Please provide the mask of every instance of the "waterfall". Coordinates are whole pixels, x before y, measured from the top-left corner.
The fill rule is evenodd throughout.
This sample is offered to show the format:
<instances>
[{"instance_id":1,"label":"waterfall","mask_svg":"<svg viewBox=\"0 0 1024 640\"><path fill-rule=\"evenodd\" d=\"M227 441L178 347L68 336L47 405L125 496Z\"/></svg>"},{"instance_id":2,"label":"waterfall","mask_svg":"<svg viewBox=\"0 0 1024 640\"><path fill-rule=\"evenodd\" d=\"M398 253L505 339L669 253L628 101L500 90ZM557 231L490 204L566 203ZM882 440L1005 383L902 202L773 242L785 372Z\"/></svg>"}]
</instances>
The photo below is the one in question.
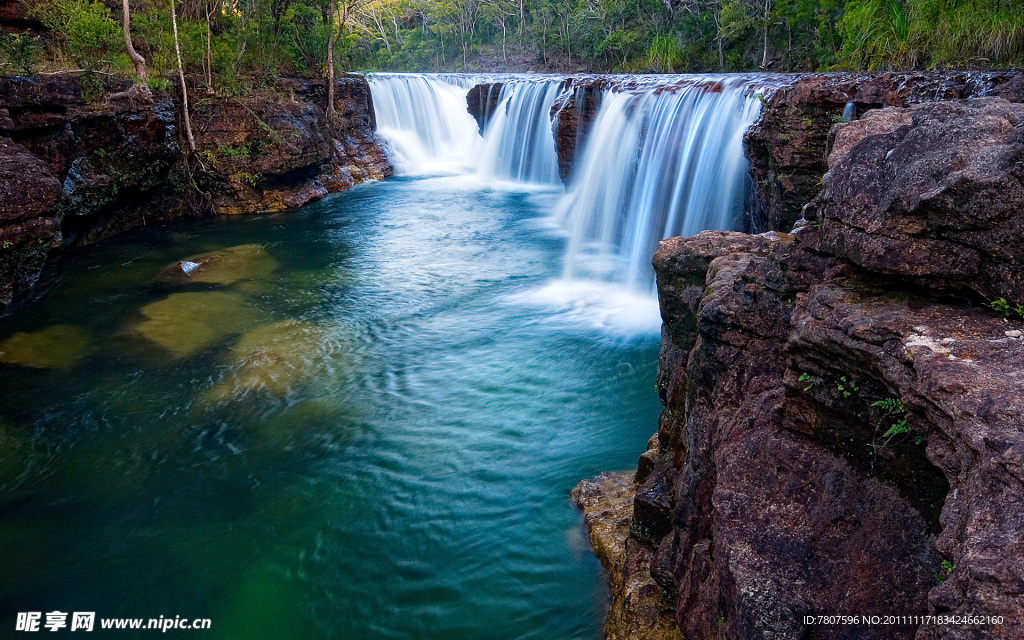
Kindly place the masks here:
<instances>
[{"instance_id":1,"label":"waterfall","mask_svg":"<svg viewBox=\"0 0 1024 640\"><path fill-rule=\"evenodd\" d=\"M594 279L621 283L632 289L647 290L654 286L650 261L659 240L676 235L691 235L705 229L734 229L740 226L747 183L746 161L743 154L742 136L759 114L760 102L745 77L716 79L676 78L642 89L606 93L575 170L569 192L559 207L559 215L570 234L563 274L567 280Z\"/></svg>"},{"instance_id":2,"label":"waterfall","mask_svg":"<svg viewBox=\"0 0 1024 640\"><path fill-rule=\"evenodd\" d=\"M556 155L550 115L551 105L557 100L563 82L562 78L545 78L538 80L506 82L500 90L497 107L486 127L479 171L480 177L510 179L522 182L558 184L559 180Z\"/></svg>"},{"instance_id":3,"label":"waterfall","mask_svg":"<svg viewBox=\"0 0 1024 640\"><path fill-rule=\"evenodd\" d=\"M577 155L571 183L555 214L568 233L564 272L566 282L585 280L613 283L644 294L654 289L650 261L659 240L674 235L691 235L705 229L738 229L748 182L741 137L756 118L761 106L750 76L634 76L615 79L602 91L599 111ZM565 76L380 73L369 75L380 133L398 173L410 175L458 174L493 181L559 185L558 166L550 110L567 89ZM481 82L500 83L498 100L481 137L477 123L467 110L467 91ZM572 104L582 105L578 94Z\"/></svg>"},{"instance_id":4,"label":"waterfall","mask_svg":"<svg viewBox=\"0 0 1024 640\"><path fill-rule=\"evenodd\" d=\"M503 76L497 104L481 138L476 122L467 110L466 93L476 84L493 79L489 76L380 73L369 75L379 134L387 143L390 157L398 173L409 175L435 175L439 173L455 173L476 175L482 178L545 184L558 184L557 163L549 111L560 90L562 78L552 77L535 78Z\"/></svg>"},{"instance_id":5,"label":"waterfall","mask_svg":"<svg viewBox=\"0 0 1024 640\"><path fill-rule=\"evenodd\" d=\"M435 175L439 173L463 173L470 167L479 138L476 122L467 110L466 95L475 82L474 77L456 74L442 75L388 73L369 76L379 136L386 142L391 160L397 173L409 175Z\"/></svg>"}]
</instances>

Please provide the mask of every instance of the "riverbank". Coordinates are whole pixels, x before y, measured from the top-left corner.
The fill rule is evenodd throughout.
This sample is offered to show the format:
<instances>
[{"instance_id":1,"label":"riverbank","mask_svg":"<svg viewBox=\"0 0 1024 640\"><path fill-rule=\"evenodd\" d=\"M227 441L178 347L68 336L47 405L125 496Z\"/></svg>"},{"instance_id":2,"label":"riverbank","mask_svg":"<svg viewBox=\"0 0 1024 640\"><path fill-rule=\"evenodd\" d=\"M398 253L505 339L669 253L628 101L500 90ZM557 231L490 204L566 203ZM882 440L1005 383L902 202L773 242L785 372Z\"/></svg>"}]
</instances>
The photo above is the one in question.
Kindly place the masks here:
<instances>
[{"instance_id":1,"label":"riverbank","mask_svg":"<svg viewBox=\"0 0 1024 640\"><path fill-rule=\"evenodd\" d=\"M98 98L71 77L0 77L0 236L0 306L29 290L50 252L86 245L118 233L180 219L290 210L367 180L382 179L393 171L376 137L373 104L365 78L347 75L337 81L334 118L329 126L322 106L327 102L324 82L282 78L277 92L241 97L204 97L195 102L191 113L198 153L186 159L176 94L155 92L149 97L124 92L127 83L114 83Z\"/></svg>"}]
</instances>

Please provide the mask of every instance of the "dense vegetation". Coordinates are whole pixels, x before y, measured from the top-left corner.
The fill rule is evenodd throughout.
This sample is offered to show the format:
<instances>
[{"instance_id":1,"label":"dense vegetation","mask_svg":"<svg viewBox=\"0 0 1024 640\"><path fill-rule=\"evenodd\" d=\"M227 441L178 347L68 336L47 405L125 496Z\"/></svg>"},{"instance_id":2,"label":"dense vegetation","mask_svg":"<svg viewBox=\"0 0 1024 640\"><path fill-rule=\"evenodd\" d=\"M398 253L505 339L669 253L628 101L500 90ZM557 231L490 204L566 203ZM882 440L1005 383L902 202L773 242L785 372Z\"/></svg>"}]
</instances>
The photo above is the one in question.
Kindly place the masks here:
<instances>
[{"instance_id":1,"label":"dense vegetation","mask_svg":"<svg viewBox=\"0 0 1024 640\"><path fill-rule=\"evenodd\" d=\"M254 80L270 83L277 74L326 75L328 41L333 40L333 57L338 69L448 70L604 70L665 72L739 70L892 69L1007 66L1024 64L1024 0L176 0L180 49L185 72L226 92ZM133 73L121 26L121 0L41 0L29 2L29 17L46 26L46 31L3 34L1 72L28 72L43 67ZM151 68L151 85L176 68L170 0L130 0L133 44Z\"/></svg>"}]
</instances>

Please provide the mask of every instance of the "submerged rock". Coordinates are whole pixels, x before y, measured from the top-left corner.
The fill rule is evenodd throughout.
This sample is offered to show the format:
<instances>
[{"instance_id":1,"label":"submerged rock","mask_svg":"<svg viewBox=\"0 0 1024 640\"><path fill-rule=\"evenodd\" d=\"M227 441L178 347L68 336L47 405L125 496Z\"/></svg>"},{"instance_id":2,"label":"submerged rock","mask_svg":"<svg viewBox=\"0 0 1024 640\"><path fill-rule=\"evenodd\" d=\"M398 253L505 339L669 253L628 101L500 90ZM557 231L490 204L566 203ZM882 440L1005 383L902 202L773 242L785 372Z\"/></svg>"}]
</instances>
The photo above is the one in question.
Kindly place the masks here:
<instances>
[{"instance_id":1,"label":"submerged rock","mask_svg":"<svg viewBox=\"0 0 1024 640\"><path fill-rule=\"evenodd\" d=\"M145 306L140 311L147 318L133 327L134 332L168 350L176 357L191 356L215 344L226 336L243 332L258 318L258 312L240 295L219 291L178 293Z\"/></svg>"},{"instance_id":2,"label":"submerged rock","mask_svg":"<svg viewBox=\"0 0 1024 640\"><path fill-rule=\"evenodd\" d=\"M263 391L276 396L283 396L297 384L311 375L312 363L319 345L320 333L317 326L293 320L284 321L257 328L245 334L232 348L230 354L232 368L223 381L209 391L208 399L214 402L223 401L254 391Z\"/></svg>"},{"instance_id":3,"label":"submerged rock","mask_svg":"<svg viewBox=\"0 0 1024 640\"><path fill-rule=\"evenodd\" d=\"M78 328L67 325L57 325L38 332L29 333L19 332L0 342L0 362L10 364L43 369L68 369L79 363L90 351L91 341L87 334Z\"/></svg>"},{"instance_id":4,"label":"submerged rock","mask_svg":"<svg viewBox=\"0 0 1024 640\"><path fill-rule=\"evenodd\" d=\"M267 251L257 244L246 244L191 256L164 270L164 277L170 277L175 280L227 285L243 280L266 278L276 270L278 263Z\"/></svg>"}]
</instances>

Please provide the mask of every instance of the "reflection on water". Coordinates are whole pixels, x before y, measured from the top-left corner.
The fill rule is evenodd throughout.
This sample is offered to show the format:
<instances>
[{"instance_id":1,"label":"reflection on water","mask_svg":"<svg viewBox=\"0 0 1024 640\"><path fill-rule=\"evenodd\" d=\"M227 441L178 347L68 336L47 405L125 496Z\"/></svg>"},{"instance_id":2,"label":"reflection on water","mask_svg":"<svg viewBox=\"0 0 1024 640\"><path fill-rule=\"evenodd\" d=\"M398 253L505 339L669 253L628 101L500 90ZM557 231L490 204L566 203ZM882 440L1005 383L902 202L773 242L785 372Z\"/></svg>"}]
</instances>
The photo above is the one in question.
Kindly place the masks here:
<instances>
[{"instance_id":1,"label":"reflection on water","mask_svg":"<svg viewBox=\"0 0 1024 640\"><path fill-rule=\"evenodd\" d=\"M210 617L210 638L538 638L598 638L604 604L604 578L580 534L582 525L567 496L576 481L605 469L631 467L656 422L657 307L553 282L565 242L543 222L560 194L543 190L499 191L453 177L365 185L297 212L262 218L183 225L116 240L60 262L36 300L0 325L0 529L0 637L12 629L17 611L96 611L99 617ZM199 264L191 277L172 272L181 260Z\"/></svg>"}]
</instances>

